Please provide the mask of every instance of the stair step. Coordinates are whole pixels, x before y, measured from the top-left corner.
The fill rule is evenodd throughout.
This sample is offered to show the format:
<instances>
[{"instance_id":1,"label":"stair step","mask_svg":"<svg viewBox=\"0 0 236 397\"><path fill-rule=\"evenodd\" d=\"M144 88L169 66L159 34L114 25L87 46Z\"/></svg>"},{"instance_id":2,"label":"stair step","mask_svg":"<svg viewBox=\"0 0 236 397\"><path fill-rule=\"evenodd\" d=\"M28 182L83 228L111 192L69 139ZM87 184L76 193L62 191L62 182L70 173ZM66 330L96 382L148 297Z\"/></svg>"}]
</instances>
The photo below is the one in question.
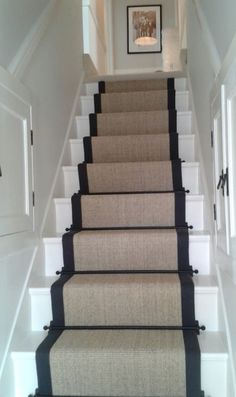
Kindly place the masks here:
<instances>
[{"instance_id":1,"label":"stair step","mask_svg":"<svg viewBox=\"0 0 236 397\"><path fill-rule=\"evenodd\" d=\"M177 114L177 132L182 135L187 135L192 133L192 112L190 111L178 111ZM82 138L85 136L89 136L90 134L89 117L86 115L82 116L77 116L76 118L77 134L77 138Z\"/></svg>"},{"instance_id":2,"label":"stair step","mask_svg":"<svg viewBox=\"0 0 236 397\"><path fill-rule=\"evenodd\" d=\"M204 221L203 217L204 195L193 195L187 194L186 199L186 220L188 224L193 226L195 232L196 231L203 230ZM64 233L66 228L70 227L72 223L72 217L71 200L68 198L55 198L54 200L56 215L56 233Z\"/></svg>"},{"instance_id":3,"label":"stair step","mask_svg":"<svg viewBox=\"0 0 236 397\"><path fill-rule=\"evenodd\" d=\"M209 250L210 242L210 236L206 233L200 232L196 233L190 233L189 238L189 250L190 264L194 269L198 269L201 275L205 275L209 274L210 270ZM63 266L62 243L62 237L48 237L43 239L45 256L45 276L55 276L56 271L60 270Z\"/></svg>"},{"instance_id":4,"label":"stair step","mask_svg":"<svg viewBox=\"0 0 236 397\"><path fill-rule=\"evenodd\" d=\"M190 163L182 163L182 170L183 186L190 191L191 194L199 194L199 163L195 162ZM80 187L79 188L78 170L76 166L63 166L64 189L65 197L71 197L74 193L79 191Z\"/></svg>"},{"instance_id":5,"label":"stair step","mask_svg":"<svg viewBox=\"0 0 236 397\"><path fill-rule=\"evenodd\" d=\"M185 78L176 78L174 83L175 85L175 90L178 91L185 91L187 88L187 79ZM98 93L98 82L95 82L91 83L86 83L85 86L86 95L93 95L97 93ZM108 82L107 78L106 79Z\"/></svg>"},{"instance_id":6,"label":"stair step","mask_svg":"<svg viewBox=\"0 0 236 397\"><path fill-rule=\"evenodd\" d=\"M179 157L187 162L193 162L195 158L195 150L194 146L195 140L195 136L193 135L179 135ZM84 161L84 155L83 140L81 139L70 139L69 141L70 145L71 157L71 162L73 166L77 166L79 162L80 163Z\"/></svg>"},{"instance_id":7,"label":"stair step","mask_svg":"<svg viewBox=\"0 0 236 397\"><path fill-rule=\"evenodd\" d=\"M213 277L211 276L194 276L195 290L195 305L196 319L199 321L200 325L205 325L208 331L218 331L218 288ZM49 324L52 318L50 288L51 284L56 280L55 276L42 279L36 279L34 283L37 287L32 285L29 289L29 292L31 300L31 327L32 331L38 331L43 329L43 326Z\"/></svg>"},{"instance_id":8,"label":"stair step","mask_svg":"<svg viewBox=\"0 0 236 397\"><path fill-rule=\"evenodd\" d=\"M201 368L202 388L205 392L205 397L219 397L226 396L227 374L227 369L228 355L223 338L221 333L217 332L211 332L207 331L200 334L198 338L199 340L201 351ZM24 397L34 392L37 387L37 380L35 360L35 351L40 342L43 340L47 333L42 331L40 332L32 332L25 336L25 339L21 341L19 349L15 348L11 355L15 377L15 396L20 397Z\"/></svg>"},{"instance_id":9,"label":"stair step","mask_svg":"<svg viewBox=\"0 0 236 397\"><path fill-rule=\"evenodd\" d=\"M187 91L176 91L175 98L176 102L176 106L175 106L177 111L188 111L189 109L189 92ZM95 112L94 105L94 98L91 94L86 96L82 96L80 97L81 101L81 114L85 116Z\"/></svg>"}]
</instances>

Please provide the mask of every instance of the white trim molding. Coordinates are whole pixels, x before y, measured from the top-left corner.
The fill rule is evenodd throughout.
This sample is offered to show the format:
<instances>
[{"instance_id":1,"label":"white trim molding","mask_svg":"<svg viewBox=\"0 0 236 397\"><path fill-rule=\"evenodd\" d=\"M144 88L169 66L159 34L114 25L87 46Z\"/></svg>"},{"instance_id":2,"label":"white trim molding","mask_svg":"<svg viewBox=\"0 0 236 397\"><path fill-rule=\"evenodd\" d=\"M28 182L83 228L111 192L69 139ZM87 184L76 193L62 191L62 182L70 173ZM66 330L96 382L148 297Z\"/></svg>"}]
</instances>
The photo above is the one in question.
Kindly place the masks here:
<instances>
[{"instance_id":1,"label":"white trim molding","mask_svg":"<svg viewBox=\"0 0 236 397\"><path fill-rule=\"evenodd\" d=\"M33 54L42 38L51 19L55 10L55 6L59 4L59 0L50 0L48 4L45 8L41 15L34 26L32 28L20 47L14 58L12 60L8 68L9 72L19 79L21 78L25 70L31 59Z\"/></svg>"},{"instance_id":2,"label":"white trim molding","mask_svg":"<svg viewBox=\"0 0 236 397\"><path fill-rule=\"evenodd\" d=\"M68 144L68 141L71 136L72 133L79 102L83 86L84 79L85 75L85 73L83 72L79 81L78 86L74 100L68 124L60 157L57 166L54 179L53 180L48 198L46 207L41 225L40 230L40 237L42 237L43 236L48 219L52 201L62 167L64 158Z\"/></svg>"}]
</instances>

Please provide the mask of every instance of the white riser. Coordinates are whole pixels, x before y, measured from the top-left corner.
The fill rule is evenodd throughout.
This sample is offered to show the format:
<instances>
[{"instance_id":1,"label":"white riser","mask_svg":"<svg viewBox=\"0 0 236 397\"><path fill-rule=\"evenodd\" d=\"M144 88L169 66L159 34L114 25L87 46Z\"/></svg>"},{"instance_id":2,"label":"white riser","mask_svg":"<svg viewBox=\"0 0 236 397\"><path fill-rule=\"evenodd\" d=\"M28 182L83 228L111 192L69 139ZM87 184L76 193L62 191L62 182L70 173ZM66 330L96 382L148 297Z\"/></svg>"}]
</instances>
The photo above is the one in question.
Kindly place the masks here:
<instances>
[{"instance_id":1,"label":"white riser","mask_svg":"<svg viewBox=\"0 0 236 397\"><path fill-rule=\"evenodd\" d=\"M191 134L192 132L192 112L190 111L187 111L183 112L177 112L177 132L180 134ZM77 132L77 138L82 138L85 136L89 136L90 134L89 120L88 116L77 116L76 118Z\"/></svg>"},{"instance_id":2,"label":"white riser","mask_svg":"<svg viewBox=\"0 0 236 397\"><path fill-rule=\"evenodd\" d=\"M179 91L175 93L177 94L175 99L176 105L175 107L177 111L188 111L189 109L189 92L187 91ZM80 97L81 101L81 114L85 116L85 115L89 115L90 113L94 113L94 97L90 95L86 96L82 96Z\"/></svg>"},{"instance_id":3,"label":"white riser","mask_svg":"<svg viewBox=\"0 0 236 397\"><path fill-rule=\"evenodd\" d=\"M189 239L189 252L190 264L194 269L198 269L201 275L208 275L210 271L210 264L209 247L210 239L209 235L205 234L190 234ZM44 244L45 262L45 276L55 276L56 271L60 270L63 266L62 241L61 237L52 237L43 239Z\"/></svg>"},{"instance_id":4,"label":"white riser","mask_svg":"<svg viewBox=\"0 0 236 397\"><path fill-rule=\"evenodd\" d=\"M195 137L194 135L179 135L179 157L187 162L193 162L195 158L195 151L194 147ZM81 139L70 139L69 142L70 142L71 162L73 166L77 166L77 164L83 162L84 160L83 140Z\"/></svg>"},{"instance_id":5,"label":"white riser","mask_svg":"<svg viewBox=\"0 0 236 397\"><path fill-rule=\"evenodd\" d=\"M211 277L207 276L194 276L195 288L195 309L196 319L199 321L200 325L205 325L208 331L218 331L218 289ZM31 329L34 331L41 331L44 325L49 324L52 319L50 287L49 285L55 280L50 278L49 277L47 286L39 287L33 287L29 289L29 292L31 300Z\"/></svg>"},{"instance_id":6,"label":"white riser","mask_svg":"<svg viewBox=\"0 0 236 397\"><path fill-rule=\"evenodd\" d=\"M191 194L199 194L199 163L182 163L182 172L183 186L187 189L189 189ZM70 197L79 190L78 170L76 166L63 166L64 189L65 197Z\"/></svg>"},{"instance_id":7,"label":"white riser","mask_svg":"<svg viewBox=\"0 0 236 397\"><path fill-rule=\"evenodd\" d=\"M98 83L96 82L92 82L94 83L86 83L85 86L86 95L93 95L97 93L98 93ZM177 78L179 79L175 79L175 90L178 91L185 91L187 88L187 79L185 78Z\"/></svg>"},{"instance_id":8,"label":"white riser","mask_svg":"<svg viewBox=\"0 0 236 397\"><path fill-rule=\"evenodd\" d=\"M204 229L203 224L203 209L204 197L201 195L186 195L186 220L188 224L193 226L194 231L202 230ZM54 199L56 218L56 233L64 233L66 228L70 227L72 220L71 202L69 198L56 198Z\"/></svg>"},{"instance_id":9,"label":"white riser","mask_svg":"<svg viewBox=\"0 0 236 397\"><path fill-rule=\"evenodd\" d=\"M220 334L216 333L206 332L199 335L199 341L201 349L201 368L202 388L205 392L205 397L226 397L227 369L228 356L224 346L221 347L222 343ZM37 335L35 345L32 349L27 348L27 351L21 352L16 351L11 354L12 358L15 375L15 397L24 397L34 392L37 387L37 380L35 360L35 354L34 352L39 342L39 338L38 334L41 335L41 333L36 333ZM43 332L41 338L43 340Z\"/></svg>"}]
</instances>

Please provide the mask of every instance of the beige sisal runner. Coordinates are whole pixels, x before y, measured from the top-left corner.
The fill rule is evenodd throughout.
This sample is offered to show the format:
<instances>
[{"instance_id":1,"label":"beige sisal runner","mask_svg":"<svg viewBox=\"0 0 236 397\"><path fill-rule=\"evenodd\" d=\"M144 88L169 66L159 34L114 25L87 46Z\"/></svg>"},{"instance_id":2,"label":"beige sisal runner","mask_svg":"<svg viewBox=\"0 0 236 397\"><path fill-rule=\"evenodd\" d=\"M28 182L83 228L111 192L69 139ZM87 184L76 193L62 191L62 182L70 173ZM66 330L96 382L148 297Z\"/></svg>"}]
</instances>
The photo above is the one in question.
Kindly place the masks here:
<instances>
[{"instance_id":1,"label":"beige sisal runner","mask_svg":"<svg viewBox=\"0 0 236 397\"><path fill-rule=\"evenodd\" d=\"M127 112L159 110L164 110L168 109L168 91L146 91L122 93L101 94L101 109L102 113Z\"/></svg>"},{"instance_id":2,"label":"beige sisal runner","mask_svg":"<svg viewBox=\"0 0 236 397\"><path fill-rule=\"evenodd\" d=\"M160 90L167 90L168 88L168 80L166 79L155 79L143 80L139 79L141 80L134 80L112 81L108 81L104 82L105 90L106 93L118 92L139 91Z\"/></svg>"},{"instance_id":3,"label":"beige sisal runner","mask_svg":"<svg viewBox=\"0 0 236 397\"><path fill-rule=\"evenodd\" d=\"M170 152L170 134L161 134L157 135L140 135L105 137L91 137L92 153L93 163L95 163L129 162L155 161L163 161L170 160L171 157Z\"/></svg>"},{"instance_id":4,"label":"beige sisal runner","mask_svg":"<svg viewBox=\"0 0 236 397\"><path fill-rule=\"evenodd\" d=\"M121 270L161 270L165 269L170 270L178 270L178 264L177 239L177 234L176 230L170 230L118 230L96 231L82 231L74 235L73 239L75 270L80 271L89 271L98 270L102 271Z\"/></svg>"},{"instance_id":5,"label":"beige sisal runner","mask_svg":"<svg viewBox=\"0 0 236 397\"><path fill-rule=\"evenodd\" d=\"M97 114L97 136L116 135L128 135L151 134L163 134L169 132L169 113L166 109L161 111L150 111L136 112L114 113L103 113Z\"/></svg>"},{"instance_id":6,"label":"beige sisal runner","mask_svg":"<svg viewBox=\"0 0 236 397\"><path fill-rule=\"evenodd\" d=\"M65 331L57 341L50 351L50 363L53 393L57 395L82 396L98 396L108 397L114 396L186 397L186 386L185 351L183 335L182 331L159 331L143 330L81 331Z\"/></svg>"},{"instance_id":7,"label":"beige sisal runner","mask_svg":"<svg viewBox=\"0 0 236 397\"><path fill-rule=\"evenodd\" d=\"M173 193L157 194L154 193L150 194L144 194L94 195L82 196L81 199L82 225L83 228L94 228L131 227L141 227L164 226L166 227L175 225L175 196Z\"/></svg>"},{"instance_id":8,"label":"beige sisal runner","mask_svg":"<svg viewBox=\"0 0 236 397\"><path fill-rule=\"evenodd\" d=\"M116 163L95 164L93 163L87 165L87 174L89 190L90 193L109 192L120 192L151 191L173 191L172 164L170 161L153 162Z\"/></svg>"}]
</instances>

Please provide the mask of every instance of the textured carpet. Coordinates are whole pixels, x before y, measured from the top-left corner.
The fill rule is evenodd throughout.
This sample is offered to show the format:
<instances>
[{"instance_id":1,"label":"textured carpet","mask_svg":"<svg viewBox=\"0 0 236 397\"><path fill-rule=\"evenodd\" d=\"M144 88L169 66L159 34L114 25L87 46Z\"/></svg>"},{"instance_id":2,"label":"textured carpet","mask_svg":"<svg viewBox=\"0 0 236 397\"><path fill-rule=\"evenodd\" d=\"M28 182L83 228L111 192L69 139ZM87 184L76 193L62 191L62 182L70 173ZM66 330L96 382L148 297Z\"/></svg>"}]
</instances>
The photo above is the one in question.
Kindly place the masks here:
<instances>
[{"instance_id":1,"label":"textured carpet","mask_svg":"<svg viewBox=\"0 0 236 397\"><path fill-rule=\"evenodd\" d=\"M194 311L194 287L189 259L189 236L186 221L186 195L182 182L182 171L178 151L178 135L176 129L174 79L162 80L153 80L106 82L99 82L99 93L94 96L96 114L90 115L90 137L84 138L85 163L77 165L81 191L72 195L72 224L70 230L63 235L63 249L64 265L61 275L51 288L52 320L48 335L37 349L36 358L39 387L37 397L93 397L202 397L200 374L200 351L197 337L198 329Z\"/></svg>"}]
</instances>

